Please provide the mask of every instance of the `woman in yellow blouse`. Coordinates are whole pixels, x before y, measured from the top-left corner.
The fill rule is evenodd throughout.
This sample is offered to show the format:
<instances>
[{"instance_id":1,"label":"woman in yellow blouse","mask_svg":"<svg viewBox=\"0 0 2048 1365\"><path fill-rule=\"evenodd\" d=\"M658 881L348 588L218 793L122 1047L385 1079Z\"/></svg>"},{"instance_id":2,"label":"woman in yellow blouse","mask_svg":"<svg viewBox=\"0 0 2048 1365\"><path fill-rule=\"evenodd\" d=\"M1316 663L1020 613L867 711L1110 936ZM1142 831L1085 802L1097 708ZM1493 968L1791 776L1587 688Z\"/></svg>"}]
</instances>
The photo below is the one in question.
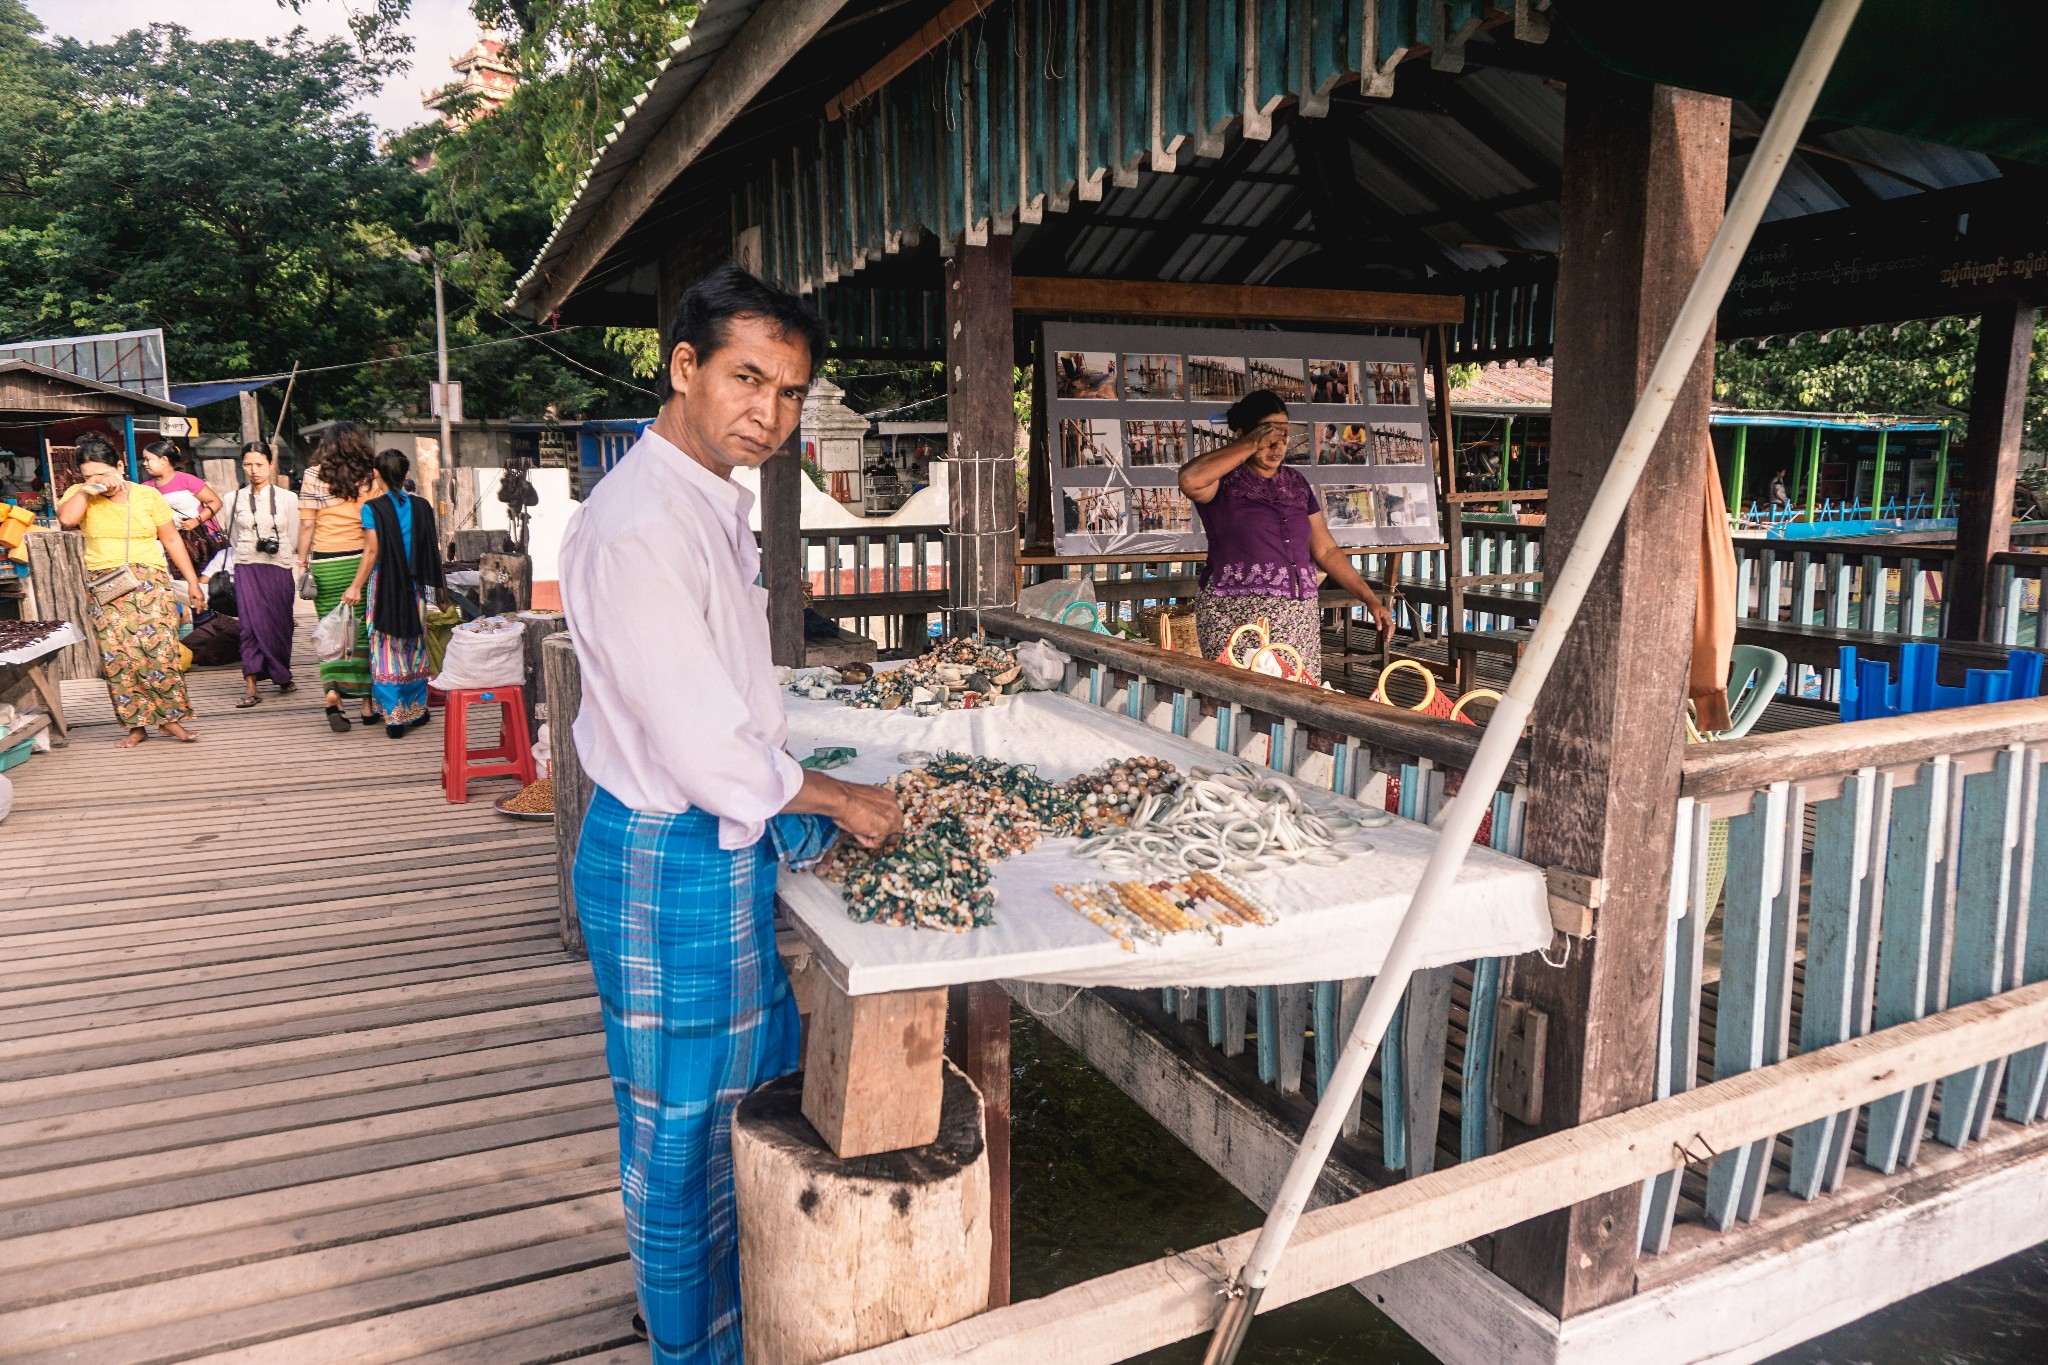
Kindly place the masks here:
<instances>
[{"instance_id":1,"label":"woman in yellow blouse","mask_svg":"<svg viewBox=\"0 0 2048 1365\"><path fill-rule=\"evenodd\" d=\"M60 526L83 530L87 575L128 567L136 584L105 602L97 592L88 592L88 614L119 723L129 731L118 747L132 747L147 738L151 724L168 737L191 743L198 736L181 723L193 714L182 673L178 670L178 605L172 591L170 571L175 568L189 590L191 603L203 602L197 574L176 527L176 518L161 494L147 484L127 482L109 439L89 432L78 441L74 454L83 482L66 491L57 507Z\"/></svg>"}]
</instances>

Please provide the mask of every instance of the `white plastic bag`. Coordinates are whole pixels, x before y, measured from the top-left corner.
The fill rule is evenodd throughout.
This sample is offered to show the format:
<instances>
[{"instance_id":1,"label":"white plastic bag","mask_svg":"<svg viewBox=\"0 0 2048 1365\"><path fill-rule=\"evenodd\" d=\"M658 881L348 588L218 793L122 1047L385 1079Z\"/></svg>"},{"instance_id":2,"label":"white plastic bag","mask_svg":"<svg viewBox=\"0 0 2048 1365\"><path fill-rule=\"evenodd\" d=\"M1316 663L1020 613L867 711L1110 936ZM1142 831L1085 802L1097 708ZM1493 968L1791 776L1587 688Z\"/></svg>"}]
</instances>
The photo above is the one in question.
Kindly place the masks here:
<instances>
[{"instance_id":1,"label":"white plastic bag","mask_svg":"<svg viewBox=\"0 0 2048 1365\"><path fill-rule=\"evenodd\" d=\"M1096 603L1095 583L1092 577L1063 578L1045 580L1020 591L1016 609L1019 614L1058 622L1077 601L1093 607ZM1084 623L1089 613L1075 611L1064 623L1086 628Z\"/></svg>"},{"instance_id":2,"label":"white plastic bag","mask_svg":"<svg viewBox=\"0 0 2048 1365\"><path fill-rule=\"evenodd\" d=\"M12 780L0 774L0 821L4 821L11 809L13 798Z\"/></svg>"},{"instance_id":3,"label":"white plastic bag","mask_svg":"<svg viewBox=\"0 0 2048 1365\"><path fill-rule=\"evenodd\" d=\"M550 776L551 762L551 732L548 723L543 720L537 728L532 751L537 779L544 779Z\"/></svg>"},{"instance_id":4,"label":"white plastic bag","mask_svg":"<svg viewBox=\"0 0 2048 1365\"><path fill-rule=\"evenodd\" d=\"M352 657L357 638L354 608L345 601L340 603L317 623L311 636L317 657L321 662L335 662Z\"/></svg>"},{"instance_id":5,"label":"white plastic bag","mask_svg":"<svg viewBox=\"0 0 2048 1365\"><path fill-rule=\"evenodd\" d=\"M517 686L524 683L523 623L504 617L487 617L452 628L440 674L429 681L439 691Z\"/></svg>"},{"instance_id":6,"label":"white plastic bag","mask_svg":"<svg viewBox=\"0 0 2048 1365\"><path fill-rule=\"evenodd\" d=\"M1034 690L1054 690L1061 686L1065 679L1067 666L1071 663L1071 657L1042 641L1028 641L1018 648L1017 657L1026 685Z\"/></svg>"}]
</instances>

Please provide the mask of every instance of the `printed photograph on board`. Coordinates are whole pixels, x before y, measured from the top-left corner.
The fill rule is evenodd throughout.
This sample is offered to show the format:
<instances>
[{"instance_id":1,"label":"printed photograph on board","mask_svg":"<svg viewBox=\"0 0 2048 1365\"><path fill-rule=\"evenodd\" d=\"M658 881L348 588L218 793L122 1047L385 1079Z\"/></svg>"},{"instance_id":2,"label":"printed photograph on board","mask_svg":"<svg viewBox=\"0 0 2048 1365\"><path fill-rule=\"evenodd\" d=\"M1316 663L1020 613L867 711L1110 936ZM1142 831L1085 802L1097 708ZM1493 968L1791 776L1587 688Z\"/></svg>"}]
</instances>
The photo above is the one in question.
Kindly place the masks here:
<instances>
[{"instance_id":1,"label":"printed photograph on board","mask_svg":"<svg viewBox=\"0 0 2048 1365\"><path fill-rule=\"evenodd\" d=\"M1270 390L1287 403L1306 401L1308 392L1303 360L1294 358L1255 358L1248 361L1247 391L1262 389Z\"/></svg>"},{"instance_id":2,"label":"printed photograph on board","mask_svg":"<svg viewBox=\"0 0 2048 1365\"><path fill-rule=\"evenodd\" d=\"M1145 421L1125 421L1125 463L1130 466L1163 466L1178 467L1187 461L1187 422L1175 420Z\"/></svg>"},{"instance_id":3,"label":"printed photograph on board","mask_svg":"<svg viewBox=\"0 0 2048 1365\"><path fill-rule=\"evenodd\" d=\"M1061 490L1063 507L1062 522L1063 533L1070 535L1119 536L1125 533L1128 513L1127 489L1121 488L1094 487L1067 487Z\"/></svg>"},{"instance_id":4,"label":"printed photograph on board","mask_svg":"<svg viewBox=\"0 0 2048 1365\"><path fill-rule=\"evenodd\" d=\"M1311 360L1308 364L1309 401L1321 404L1354 404L1363 401L1360 396L1360 362L1341 360Z\"/></svg>"},{"instance_id":5,"label":"printed photograph on board","mask_svg":"<svg viewBox=\"0 0 2048 1365\"><path fill-rule=\"evenodd\" d=\"M1365 425L1353 423L1323 423L1317 425L1317 463L1321 465L1368 465L1373 463L1372 432Z\"/></svg>"},{"instance_id":6,"label":"printed photograph on board","mask_svg":"<svg viewBox=\"0 0 2048 1365\"><path fill-rule=\"evenodd\" d=\"M1059 424L1062 468L1092 468L1114 466L1121 463L1118 423L1111 419L1062 419Z\"/></svg>"},{"instance_id":7,"label":"printed photograph on board","mask_svg":"<svg viewBox=\"0 0 2048 1365\"><path fill-rule=\"evenodd\" d=\"M1431 525L1431 501L1427 485L1390 484L1381 486L1378 490L1381 524L1389 528L1422 528Z\"/></svg>"},{"instance_id":8,"label":"printed photograph on board","mask_svg":"<svg viewBox=\"0 0 2048 1365\"><path fill-rule=\"evenodd\" d=\"M1417 381L1417 366L1388 362L1374 362L1367 369L1367 391L1363 400L1377 405L1408 406L1416 403Z\"/></svg>"},{"instance_id":9,"label":"printed photograph on board","mask_svg":"<svg viewBox=\"0 0 2048 1365\"><path fill-rule=\"evenodd\" d=\"M1189 499L1175 486L1137 487L1129 490L1129 501L1131 528L1136 533L1168 533L1185 534L1196 530L1193 506Z\"/></svg>"},{"instance_id":10,"label":"printed photograph on board","mask_svg":"<svg viewBox=\"0 0 2048 1365\"><path fill-rule=\"evenodd\" d=\"M1124 398L1132 400L1167 399L1180 400L1187 396L1182 357L1177 354L1131 353L1123 356Z\"/></svg>"},{"instance_id":11,"label":"printed photograph on board","mask_svg":"<svg viewBox=\"0 0 2048 1365\"><path fill-rule=\"evenodd\" d=\"M1374 454L1373 463L1381 465L1428 465L1430 444L1426 428L1420 423L1382 423L1373 423L1371 429Z\"/></svg>"},{"instance_id":12,"label":"printed photograph on board","mask_svg":"<svg viewBox=\"0 0 2048 1365\"><path fill-rule=\"evenodd\" d=\"M1311 428L1308 423L1289 423L1287 445L1284 464L1306 465L1314 463Z\"/></svg>"},{"instance_id":13,"label":"printed photograph on board","mask_svg":"<svg viewBox=\"0 0 2048 1365\"><path fill-rule=\"evenodd\" d=\"M1188 458L1193 459L1212 452L1236 439L1236 434L1220 419L1198 419L1191 423L1191 437Z\"/></svg>"},{"instance_id":14,"label":"printed photograph on board","mask_svg":"<svg viewBox=\"0 0 2048 1365\"><path fill-rule=\"evenodd\" d=\"M1381 501L1382 487L1375 485L1328 484L1319 486L1317 491L1322 503L1327 525L1332 532L1376 528L1383 525Z\"/></svg>"},{"instance_id":15,"label":"printed photograph on board","mask_svg":"<svg viewBox=\"0 0 2048 1365\"><path fill-rule=\"evenodd\" d=\"M1234 401L1244 396L1247 390L1246 375L1246 361L1241 357L1190 355L1187 364L1189 398L1197 400L1212 399Z\"/></svg>"},{"instance_id":16,"label":"printed photograph on board","mask_svg":"<svg viewBox=\"0 0 2048 1365\"><path fill-rule=\"evenodd\" d=\"M1056 356L1056 397L1063 399L1097 399L1112 400L1116 399L1117 358L1113 352L1061 351Z\"/></svg>"}]
</instances>

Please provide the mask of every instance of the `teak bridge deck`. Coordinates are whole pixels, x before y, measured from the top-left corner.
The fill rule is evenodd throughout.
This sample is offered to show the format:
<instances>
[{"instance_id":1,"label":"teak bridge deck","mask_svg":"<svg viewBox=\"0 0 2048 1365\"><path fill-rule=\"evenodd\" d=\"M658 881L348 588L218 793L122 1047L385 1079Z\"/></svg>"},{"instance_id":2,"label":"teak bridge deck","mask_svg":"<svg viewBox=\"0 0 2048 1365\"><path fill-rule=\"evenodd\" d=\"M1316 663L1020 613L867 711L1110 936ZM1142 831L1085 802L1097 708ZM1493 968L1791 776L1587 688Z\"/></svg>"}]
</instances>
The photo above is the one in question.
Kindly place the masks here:
<instances>
[{"instance_id":1,"label":"teak bridge deck","mask_svg":"<svg viewBox=\"0 0 2048 1365\"><path fill-rule=\"evenodd\" d=\"M296 695L233 712L238 669L193 673L199 746L151 740L137 752L116 751L110 725L74 729L70 749L39 756L14 773L17 801L0 843L0 1340L9 1361L466 1362L645 1362L629 1326L633 1295L617 1188L615 1119L589 966L559 946L552 826L507 820L489 806L504 784L478 785L468 805L446 805L438 788L439 724L396 744L378 730L328 733L310 666Z\"/></svg>"}]
</instances>

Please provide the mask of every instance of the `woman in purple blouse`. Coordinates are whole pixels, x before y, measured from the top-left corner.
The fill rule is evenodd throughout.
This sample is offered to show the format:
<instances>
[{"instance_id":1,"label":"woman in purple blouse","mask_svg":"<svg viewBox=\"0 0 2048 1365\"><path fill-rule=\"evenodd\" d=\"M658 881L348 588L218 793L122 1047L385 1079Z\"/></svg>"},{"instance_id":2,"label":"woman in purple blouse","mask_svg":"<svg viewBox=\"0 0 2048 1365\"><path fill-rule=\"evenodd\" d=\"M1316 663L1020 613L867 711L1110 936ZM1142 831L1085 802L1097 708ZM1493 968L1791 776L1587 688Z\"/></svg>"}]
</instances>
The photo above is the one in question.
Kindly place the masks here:
<instances>
[{"instance_id":1,"label":"woman in purple blouse","mask_svg":"<svg viewBox=\"0 0 2048 1365\"><path fill-rule=\"evenodd\" d=\"M1211 659L1222 652L1234 630L1264 618L1273 639L1299 650L1313 682L1320 683L1319 570L1364 603L1382 634L1391 633L1391 617L1331 535L1315 491L1298 471L1285 465L1288 425L1285 405L1273 391L1254 390L1228 410L1226 420L1237 439L1184 465L1178 486L1198 508L1209 545L1196 608L1200 651Z\"/></svg>"}]
</instances>

